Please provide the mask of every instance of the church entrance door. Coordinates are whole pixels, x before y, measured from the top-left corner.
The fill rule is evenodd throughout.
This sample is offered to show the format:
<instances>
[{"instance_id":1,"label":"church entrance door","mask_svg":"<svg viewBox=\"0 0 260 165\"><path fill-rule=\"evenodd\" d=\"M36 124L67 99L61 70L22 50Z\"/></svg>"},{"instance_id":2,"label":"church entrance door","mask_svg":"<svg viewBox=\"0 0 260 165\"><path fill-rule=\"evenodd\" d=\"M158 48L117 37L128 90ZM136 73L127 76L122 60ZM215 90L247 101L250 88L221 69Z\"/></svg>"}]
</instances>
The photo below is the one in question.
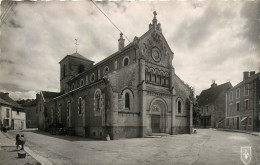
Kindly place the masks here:
<instances>
[{"instance_id":1,"label":"church entrance door","mask_svg":"<svg viewBox=\"0 0 260 165\"><path fill-rule=\"evenodd\" d=\"M152 132L155 133L159 133L160 131L160 115L152 115L152 119L151 122L152 120L151 126L152 124Z\"/></svg>"}]
</instances>

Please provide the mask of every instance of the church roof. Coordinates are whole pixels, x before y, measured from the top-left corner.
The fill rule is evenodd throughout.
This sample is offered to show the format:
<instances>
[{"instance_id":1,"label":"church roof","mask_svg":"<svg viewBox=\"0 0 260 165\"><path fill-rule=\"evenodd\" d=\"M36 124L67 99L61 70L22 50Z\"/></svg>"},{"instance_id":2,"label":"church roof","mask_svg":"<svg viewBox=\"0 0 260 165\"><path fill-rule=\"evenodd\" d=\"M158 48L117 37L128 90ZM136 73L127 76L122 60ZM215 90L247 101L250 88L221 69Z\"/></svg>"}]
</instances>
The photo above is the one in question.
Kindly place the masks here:
<instances>
[{"instance_id":1,"label":"church roof","mask_svg":"<svg viewBox=\"0 0 260 165\"><path fill-rule=\"evenodd\" d=\"M85 60L92 62L94 61L90 60L82 55L76 52L76 53L71 54L64 57L60 62L61 63L65 58L69 57L73 57Z\"/></svg>"},{"instance_id":2,"label":"church roof","mask_svg":"<svg viewBox=\"0 0 260 165\"><path fill-rule=\"evenodd\" d=\"M197 100L199 105L201 106L214 103L217 99L218 97L221 93L226 91L232 87L231 83L229 82L213 87L207 89L202 91L200 95L199 95Z\"/></svg>"},{"instance_id":3,"label":"church roof","mask_svg":"<svg viewBox=\"0 0 260 165\"><path fill-rule=\"evenodd\" d=\"M8 96L8 94L1 92L0 93L0 98L6 102L14 108L24 109L23 108L23 107L15 101Z\"/></svg>"},{"instance_id":4,"label":"church roof","mask_svg":"<svg viewBox=\"0 0 260 165\"><path fill-rule=\"evenodd\" d=\"M41 92L44 102L47 101L49 101L49 99L52 99L61 95L61 93L56 92L42 91Z\"/></svg>"},{"instance_id":5,"label":"church roof","mask_svg":"<svg viewBox=\"0 0 260 165\"><path fill-rule=\"evenodd\" d=\"M79 58L86 60L92 61L82 55L78 53L74 53L68 56L71 56Z\"/></svg>"}]
</instances>

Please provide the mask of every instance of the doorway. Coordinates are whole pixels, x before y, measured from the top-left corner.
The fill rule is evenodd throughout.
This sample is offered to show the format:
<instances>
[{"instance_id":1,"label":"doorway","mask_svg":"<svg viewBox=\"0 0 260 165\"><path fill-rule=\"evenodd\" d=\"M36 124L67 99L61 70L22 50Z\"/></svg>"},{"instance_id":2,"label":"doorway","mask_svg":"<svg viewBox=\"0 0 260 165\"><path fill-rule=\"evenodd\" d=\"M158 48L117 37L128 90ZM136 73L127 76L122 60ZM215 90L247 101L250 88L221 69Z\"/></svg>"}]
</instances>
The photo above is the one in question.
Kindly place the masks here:
<instances>
[{"instance_id":1,"label":"doorway","mask_svg":"<svg viewBox=\"0 0 260 165\"><path fill-rule=\"evenodd\" d=\"M152 132L155 133L159 133L160 131L160 115L154 115L150 116L153 118L151 118Z\"/></svg>"}]
</instances>

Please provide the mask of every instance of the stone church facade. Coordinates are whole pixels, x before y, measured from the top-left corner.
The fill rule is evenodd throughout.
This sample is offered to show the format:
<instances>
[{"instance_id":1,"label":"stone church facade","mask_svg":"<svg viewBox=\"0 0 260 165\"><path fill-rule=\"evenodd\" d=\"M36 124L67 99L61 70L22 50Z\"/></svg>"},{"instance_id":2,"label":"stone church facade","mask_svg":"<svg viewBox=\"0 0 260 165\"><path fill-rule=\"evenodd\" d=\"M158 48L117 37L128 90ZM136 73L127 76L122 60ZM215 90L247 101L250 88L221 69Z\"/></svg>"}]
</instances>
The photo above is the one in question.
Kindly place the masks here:
<instances>
[{"instance_id":1,"label":"stone church facade","mask_svg":"<svg viewBox=\"0 0 260 165\"><path fill-rule=\"evenodd\" d=\"M44 107L45 120L49 122L44 125L49 125L56 122L61 124L72 134L79 136L103 139L108 133L112 139L139 137L143 137L157 133L178 134L192 132L192 110L193 92L191 88L186 84L176 75L172 62L174 55L163 35L160 23L157 23L156 12L154 12L154 17L148 31L140 37L135 37L133 41L125 47L122 33L118 41L119 50L96 64L92 61L77 53L64 57L60 62L60 92L59 96L52 98Z\"/></svg>"}]
</instances>

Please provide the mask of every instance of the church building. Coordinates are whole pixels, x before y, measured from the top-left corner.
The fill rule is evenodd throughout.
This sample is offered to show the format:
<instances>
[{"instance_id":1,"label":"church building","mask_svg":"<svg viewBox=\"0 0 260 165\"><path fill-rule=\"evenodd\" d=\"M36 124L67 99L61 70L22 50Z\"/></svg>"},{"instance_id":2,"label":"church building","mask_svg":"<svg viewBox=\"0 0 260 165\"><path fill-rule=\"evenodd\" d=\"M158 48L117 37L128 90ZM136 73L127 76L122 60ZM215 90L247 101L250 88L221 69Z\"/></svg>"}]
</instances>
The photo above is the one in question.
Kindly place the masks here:
<instances>
[{"instance_id":1,"label":"church building","mask_svg":"<svg viewBox=\"0 0 260 165\"><path fill-rule=\"evenodd\" d=\"M160 23L157 23L156 12L154 12L154 17L149 27L148 31L139 37L135 37L133 41L125 47L122 32L118 41L118 51L117 51L103 60L95 64L90 60L76 52L76 53L66 56L59 62L60 66L60 93L53 95L52 99L44 100L44 94L39 94L37 100L41 103L45 122L44 127L56 123L61 124L70 134L80 136L100 139L104 138L108 135L113 139L140 137L144 137L158 133L173 134L192 133L192 113L194 96L193 90L176 75L174 67L172 63L174 54L163 35Z\"/></svg>"}]
</instances>

